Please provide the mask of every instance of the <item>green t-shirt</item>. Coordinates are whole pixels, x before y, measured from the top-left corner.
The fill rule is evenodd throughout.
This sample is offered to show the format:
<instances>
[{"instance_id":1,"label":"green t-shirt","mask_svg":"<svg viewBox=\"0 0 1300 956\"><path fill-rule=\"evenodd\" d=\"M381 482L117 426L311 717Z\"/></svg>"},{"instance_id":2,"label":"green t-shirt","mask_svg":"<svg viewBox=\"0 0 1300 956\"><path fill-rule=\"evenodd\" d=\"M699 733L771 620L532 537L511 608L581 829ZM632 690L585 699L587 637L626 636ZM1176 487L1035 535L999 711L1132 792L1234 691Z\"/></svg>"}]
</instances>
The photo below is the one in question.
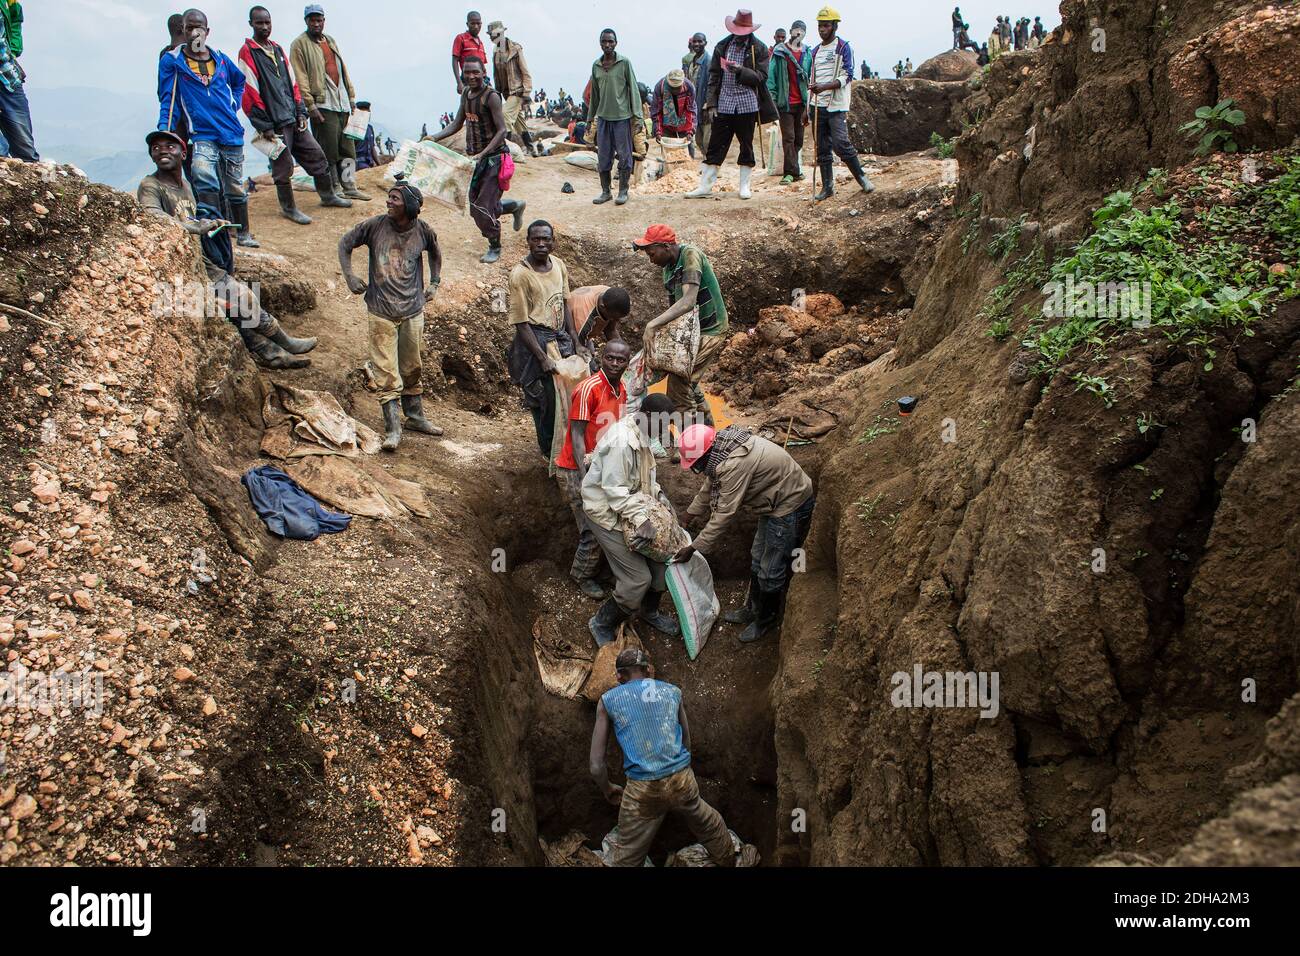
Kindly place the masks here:
<instances>
[{"instance_id":1,"label":"green t-shirt","mask_svg":"<svg viewBox=\"0 0 1300 956\"><path fill-rule=\"evenodd\" d=\"M701 334L715 336L724 334L729 327L725 304L715 274L707 257L695 245L681 244L677 263L663 269L664 283L669 295L670 303L676 303L682 296L682 285L688 282L700 284L697 302L699 311Z\"/></svg>"}]
</instances>

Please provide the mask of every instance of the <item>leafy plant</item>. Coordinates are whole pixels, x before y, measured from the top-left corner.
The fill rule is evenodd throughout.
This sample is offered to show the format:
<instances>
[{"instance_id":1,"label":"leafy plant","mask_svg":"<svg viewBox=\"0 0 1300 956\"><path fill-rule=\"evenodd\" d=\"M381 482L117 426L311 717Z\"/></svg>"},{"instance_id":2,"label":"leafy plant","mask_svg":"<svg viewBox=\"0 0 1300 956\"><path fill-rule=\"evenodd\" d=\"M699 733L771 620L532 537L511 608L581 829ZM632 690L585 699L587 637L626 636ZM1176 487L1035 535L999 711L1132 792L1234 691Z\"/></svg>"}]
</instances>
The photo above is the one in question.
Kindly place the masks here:
<instances>
[{"instance_id":1,"label":"leafy plant","mask_svg":"<svg viewBox=\"0 0 1300 956\"><path fill-rule=\"evenodd\" d=\"M937 131L931 133L929 141L931 146L936 149L937 154L939 158L946 159L954 157L955 151L955 145L953 141L944 139Z\"/></svg>"},{"instance_id":2,"label":"leafy plant","mask_svg":"<svg viewBox=\"0 0 1300 956\"><path fill-rule=\"evenodd\" d=\"M1022 228L1028 215L1023 213L1017 220L1013 222L1004 230L993 238L988 247L988 252L991 257L999 261L1003 260L1012 251L1018 246Z\"/></svg>"},{"instance_id":3,"label":"leafy plant","mask_svg":"<svg viewBox=\"0 0 1300 956\"><path fill-rule=\"evenodd\" d=\"M1232 153L1238 152L1238 146L1233 137L1233 129L1244 125L1246 117L1243 111L1233 108L1233 99L1225 99L1212 107L1206 106L1199 107L1195 112L1195 118L1181 125L1178 130L1192 139L1200 138L1195 151L1196 156L1207 156L1220 145L1225 152Z\"/></svg>"},{"instance_id":4,"label":"leafy plant","mask_svg":"<svg viewBox=\"0 0 1300 956\"><path fill-rule=\"evenodd\" d=\"M988 335L996 341L1000 342L1004 341L1011 335L1012 331L1011 323L1009 318L1004 316L998 318L993 321L986 333Z\"/></svg>"},{"instance_id":5,"label":"leafy plant","mask_svg":"<svg viewBox=\"0 0 1300 956\"><path fill-rule=\"evenodd\" d=\"M965 207L959 215L959 218L967 218L969 221L961 243L961 250L963 255L967 254L970 247L978 236L980 224L980 213L982 206L982 193L975 193L970 197Z\"/></svg>"},{"instance_id":6,"label":"leafy plant","mask_svg":"<svg viewBox=\"0 0 1300 956\"><path fill-rule=\"evenodd\" d=\"M897 420L886 419L880 415L876 415L871 423L859 438L858 443L869 443L882 436L895 433L900 428Z\"/></svg>"},{"instance_id":7,"label":"leafy plant","mask_svg":"<svg viewBox=\"0 0 1300 956\"><path fill-rule=\"evenodd\" d=\"M1146 412L1142 412L1137 419L1137 428L1140 434L1144 435L1153 428L1162 428L1166 426L1158 421L1153 416Z\"/></svg>"}]
</instances>

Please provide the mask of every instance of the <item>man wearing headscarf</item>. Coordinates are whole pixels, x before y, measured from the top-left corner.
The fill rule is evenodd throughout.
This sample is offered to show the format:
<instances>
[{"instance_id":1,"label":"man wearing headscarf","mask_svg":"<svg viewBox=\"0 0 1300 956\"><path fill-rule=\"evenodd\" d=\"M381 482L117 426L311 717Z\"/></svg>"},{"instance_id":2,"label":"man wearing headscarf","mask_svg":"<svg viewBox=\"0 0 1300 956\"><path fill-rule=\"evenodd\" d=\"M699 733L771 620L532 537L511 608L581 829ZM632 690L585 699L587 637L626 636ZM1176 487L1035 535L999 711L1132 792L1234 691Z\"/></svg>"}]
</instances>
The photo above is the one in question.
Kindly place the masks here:
<instances>
[{"instance_id":1,"label":"man wearing headscarf","mask_svg":"<svg viewBox=\"0 0 1300 956\"><path fill-rule=\"evenodd\" d=\"M506 128L530 154L536 155L533 141L526 122L532 90L532 81L523 52L522 45L508 38L506 26L500 21L495 21L488 25L488 34L493 43L493 83L504 98L503 112Z\"/></svg>"},{"instance_id":2,"label":"man wearing headscarf","mask_svg":"<svg viewBox=\"0 0 1300 956\"><path fill-rule=\"evenodd\" d=\"M387 194L387 213L363 221L343 236L339 243L339 258L346 284L353 294L364 294L369 316L369 360L383 413L385 429L383 451L394 451L399 446L402 428L398 408L399 394L408 429L432 435L444 433L425 418L422 410L421 353L424 305L431 300L441 280L442 259L436 233L419 215L424 199L419 190L399 177L399 182ZM352 250L363 245L369 248L368 282L354 276L351 265ZM425 288L421 256L428 253L432 288Z\"/></svg>"}]
</instances>

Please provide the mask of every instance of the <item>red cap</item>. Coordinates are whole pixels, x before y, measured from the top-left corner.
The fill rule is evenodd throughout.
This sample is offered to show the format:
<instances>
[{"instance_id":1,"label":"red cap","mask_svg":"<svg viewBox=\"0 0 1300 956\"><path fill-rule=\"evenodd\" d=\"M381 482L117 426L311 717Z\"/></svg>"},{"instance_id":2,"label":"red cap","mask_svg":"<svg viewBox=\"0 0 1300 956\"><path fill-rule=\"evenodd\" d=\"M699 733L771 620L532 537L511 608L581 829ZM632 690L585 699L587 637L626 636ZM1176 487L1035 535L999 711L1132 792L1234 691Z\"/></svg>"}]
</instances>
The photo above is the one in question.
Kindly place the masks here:
<instances>
[{"instance_id":1,"label":"red cap","mask_svg":"<svg viewBox=\"0 0 1300 956\"><path fill-rule=\"evenodd\" d=\"M656 244L675 244L678 240L675 231L669 226L662 224L654 224L649 226L643 238L634 241L634 245L641 248Z\"/></svg>"}]
</instances>

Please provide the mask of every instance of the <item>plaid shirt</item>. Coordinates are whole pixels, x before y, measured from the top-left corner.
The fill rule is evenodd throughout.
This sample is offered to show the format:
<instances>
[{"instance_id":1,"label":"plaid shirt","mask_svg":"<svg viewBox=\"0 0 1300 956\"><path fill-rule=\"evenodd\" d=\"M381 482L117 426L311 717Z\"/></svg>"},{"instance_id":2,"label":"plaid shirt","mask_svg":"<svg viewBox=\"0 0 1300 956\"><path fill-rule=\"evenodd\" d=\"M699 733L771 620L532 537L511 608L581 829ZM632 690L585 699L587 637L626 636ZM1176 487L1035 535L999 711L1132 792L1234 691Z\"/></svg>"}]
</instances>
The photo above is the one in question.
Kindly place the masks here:
<instances>
[{"instance_id":1,"label":"plaid shirt","mask_svg":"<svg viewBox=\"0 0 1300 956\"><path fill-rule=\"evenodd\" d=\"M8 92L17 92L22 86L24 75L17 61L12 55L8 40L3 30L0 28L0 85Z\"/></svg>"},{"instance_id":2,"label":"plaid shirt","mask_svg":"<svg viewBox=\"0 0 1300 956\"><path fill-rule=\"evenodd\" d=\"M755 90L738 83L734 72L724 70L718 99L718 113L731 115L735 114L754 113L759 111L758 97ZM745 52L748 46L744 37L734 37L728 46L725 59L736 66L743 65Z\"/></svg>"}]
</instances>

